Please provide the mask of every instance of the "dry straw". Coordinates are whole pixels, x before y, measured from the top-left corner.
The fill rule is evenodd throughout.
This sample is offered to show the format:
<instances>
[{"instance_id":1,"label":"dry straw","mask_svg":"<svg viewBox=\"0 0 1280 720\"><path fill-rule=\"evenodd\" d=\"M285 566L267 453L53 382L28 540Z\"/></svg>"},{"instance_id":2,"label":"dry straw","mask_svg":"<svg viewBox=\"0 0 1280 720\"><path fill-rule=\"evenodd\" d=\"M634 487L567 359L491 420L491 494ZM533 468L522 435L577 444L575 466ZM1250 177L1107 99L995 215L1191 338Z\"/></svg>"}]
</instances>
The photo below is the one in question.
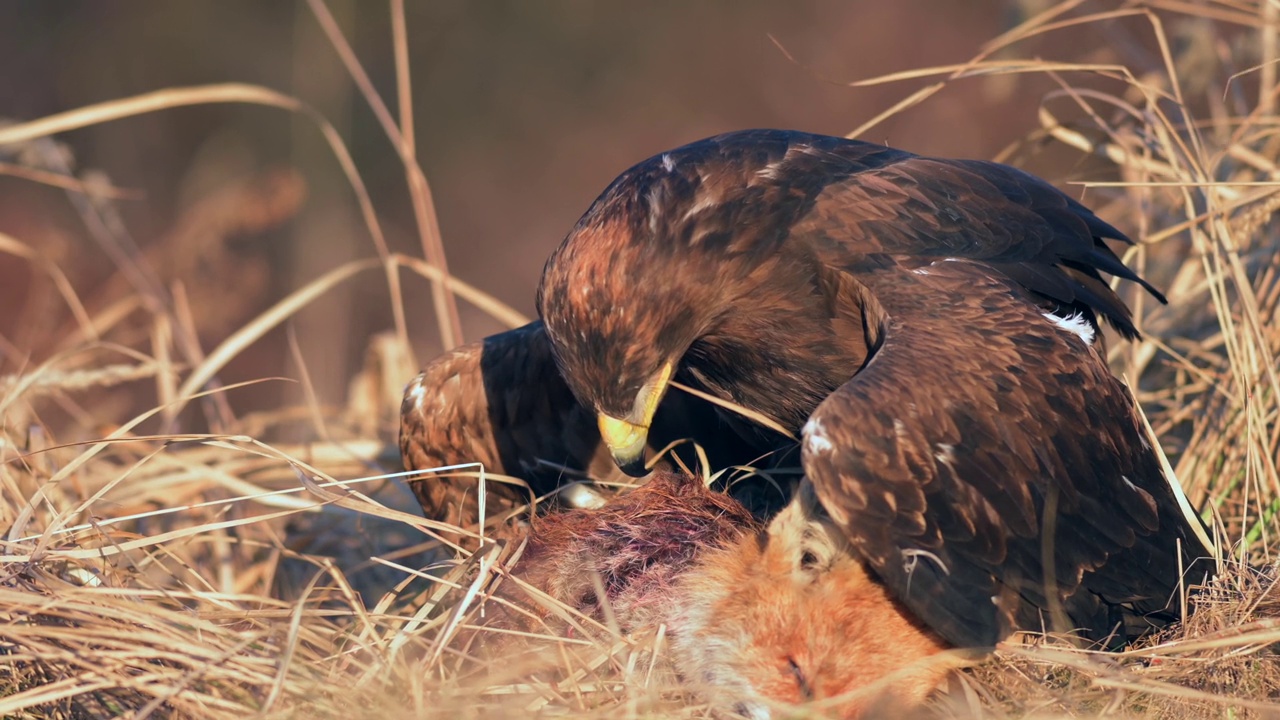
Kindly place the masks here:
<instances>
[{"instance_id":1,"label":"dry straw","mask_svg":"<svg viewBox=\"0 0 1280 720\"><path fill-rule=\"evenodd\" d=\"M0 252L20 257L53 286L74 323L0 383L0 717L454 717L548 713L578 717L705 717L707 710L679 690L662 660L664 630L624 637L616 627L556 609L575 630L573 638L548 638L538 664L484 663L469 640L485 595L521 548L487 539L471 554L444 542L459 530L421 519L390 472L399 463L388 443L352 415L394 411L377 390L405 382L413 365L400 289L402 268L427 279L434 289L439 332L446 346L460 338L455 296L514 326L521 315L448 275L427 180L417 164L402 2L392 0L399 119L393 117L320 0L310 8L403 161L426 260L391 254L356 166L334 127L302 101L262 87L239 84L167 89L0 128L0 150L100 123L183 106L233 102L271 106L308 117L325 136L361 207L376 256L333 268L234 331L206 354L193 339L200 308L148 281L145 266L131 268L134 296L97 309L86 306L57 264L20 239L0 235ZM1142 242L1125 258L1169 292L1171 307L1155 308L1133 297L1146 340L1112 349L1117 370L1129 376L1193 503L1207 508L1229 557L1211 588L1188 588L1189 619L1121 654L1094 653L1050 637L1028 636L961 677L933 709L952 717L1049 717L1106 714L1140 717L1260 717L1280 713L1280 612L1274 584L1279 510L1280 243L1272 214L1280 204L1276 116L1276 2L1125 2L1093 14L1078 0L1054 5L991 42L972 61L860 81L852 85L931 81L856 129L857 135L952 84L1031 74L1053 78L1060 89L1045 98L1031 144L1009 148L1005 160L1049 142L1093 159L1079 192ZM332 288L380 267L391 291L396 334L375 354L359 408L300 407L236 418L216 377L228 362ZM1152 69L1136 72L1117 62L1073 63L1022 58L1019 43L1045 34L1120 27ZM101 428L83 408L122 383L154 382L161 405ZM52 184L106 206L128 192L63 171L2 165L0 171ZM299 422L321 430L322 442L289 446L260 440ZM217 434L177 433L187 404L204 407ZM485 483L504 480L459 467ZM114 244L108 222L95 230Z\"/></svg>"}]
</instances>

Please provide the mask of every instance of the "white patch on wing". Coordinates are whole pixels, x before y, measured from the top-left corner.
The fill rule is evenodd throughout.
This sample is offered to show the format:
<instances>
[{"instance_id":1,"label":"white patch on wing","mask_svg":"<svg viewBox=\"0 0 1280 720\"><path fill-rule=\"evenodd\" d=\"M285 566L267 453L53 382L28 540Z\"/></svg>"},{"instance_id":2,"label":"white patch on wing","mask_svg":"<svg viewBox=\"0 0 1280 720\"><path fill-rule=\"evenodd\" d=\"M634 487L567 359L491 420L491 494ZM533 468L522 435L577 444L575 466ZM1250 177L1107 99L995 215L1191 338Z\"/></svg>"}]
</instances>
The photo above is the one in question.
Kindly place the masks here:
<instances>
[{"instance_id":1,"label":"white patch on wing","mask_svg":"<svg viewBox=\"0 0 1280 720\"><path fill-rule=\"evenodd\" d=\"M954 451L954 444L938 443L934 446L939 451L935 454L935 458L940 462L950 467L955 460Z\"/></svg>"},{"instance_id":2,"label":"white patch on wing","mask_svg":"<svg viewBox=\"0 0 1280 720\"><path fill-rule=\"evenodd\" d=\"M1048 319L1060 328L1076 335L1087 345L1092 345L1096 336L1092 323L1081 313L1076 313L1064 318L1052 313L1041 313Z\"/></svg>"},{"instance_id":3,"label":"white patch on wing","mask_svg":"<svg viewBox=\"0 0 1280 720\"><path fill-rule=\"evenodd\" d=\"M421 381L421 376L413 381L407 395L416 405L421 405L422 399L425 393L425 389Z\"/></svg>"},{"instance_id":4,"label":"white patch on wing","mask_svg":"<svg viewBox=\"0 0 1280 720\"><path fill-rule=\"evenodd\" d=\"M805 448L812 454L826 453L831 451L835 448L828 438L824 426L815 418L811 418L802 429L802 433L804 437Z\"/></svg>"},{"instance_id":5,"label":"white patch on wing","mask_svg":"<svg viewBox=\"0 0 1280 720\"><path fill-rule=\"evenodd\" d=\"M674 162L672 158L669 153L664 153L661 158L661 161L663 166L667 172L673 172L675 167Z\"/></svg>"}]
</instances>

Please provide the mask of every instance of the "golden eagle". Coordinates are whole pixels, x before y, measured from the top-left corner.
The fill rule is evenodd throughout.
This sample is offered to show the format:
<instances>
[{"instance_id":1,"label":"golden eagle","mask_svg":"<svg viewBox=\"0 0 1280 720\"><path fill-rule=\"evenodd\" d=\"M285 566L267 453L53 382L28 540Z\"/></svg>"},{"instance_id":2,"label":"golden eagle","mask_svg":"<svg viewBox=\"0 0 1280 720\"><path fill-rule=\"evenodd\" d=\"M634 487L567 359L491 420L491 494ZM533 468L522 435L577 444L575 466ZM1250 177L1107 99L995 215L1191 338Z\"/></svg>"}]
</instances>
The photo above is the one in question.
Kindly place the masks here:
<instances>
[{"instance_id":1,"label":"golden eagle","mask_svg":"<svg viewBox=\"0 0 1280 720\"><path fill-rule=\"evenodd\" d=\"M625 171L597 199L546 264L537 299L541 323L515 332L542 348L540 362L483 375L496 391L535 394L542 417L571 417L570 435L598 423L573 452L552 436L562 428L544 425L541 440L585 467L603 442L619 468L640 475L669 402L686 395L668 392L673 380L766 417L801 439L801 464L825 511L895 597L952 645L990 647L1016 629L1078 629L1093 640L1115 639L1174 618L1184 570L1212 552L1208 536L1154 447L1128 390L1107 368L1097 318L1105 318L1124 338L1138 337L1128 308L1102 278L1102 272L1139 283L1161 302L1165 298L1123 264L1103 239L1129 242L1124 235L1046 182L1008 166L984 161L931 159L881 145L789 131L754 130L724 134L660 154ZM778 447L777 435L709 405L691 433L700 440L740 441L729 457ZM436 385L417 385L417 402L406 401L402 440L408 465L440 434ZM513 401L486 394L489 445L501 445Z\"/></svg>"}]
</instances>

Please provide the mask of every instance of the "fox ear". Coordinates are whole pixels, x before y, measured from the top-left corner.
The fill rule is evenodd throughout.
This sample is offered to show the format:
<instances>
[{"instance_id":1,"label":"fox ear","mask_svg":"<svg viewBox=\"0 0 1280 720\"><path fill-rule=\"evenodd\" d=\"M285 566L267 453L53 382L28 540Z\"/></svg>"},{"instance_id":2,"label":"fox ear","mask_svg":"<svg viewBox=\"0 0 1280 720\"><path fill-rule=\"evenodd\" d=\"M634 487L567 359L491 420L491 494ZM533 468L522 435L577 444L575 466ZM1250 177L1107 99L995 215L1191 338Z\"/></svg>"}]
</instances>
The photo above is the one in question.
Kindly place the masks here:
<instances>
[{"instance_id":1,"label":"fox ear","mask_svg":"<svg viewBox=\"0 0 1280 720\"><path fill-rule=\"evenodd\" d=\"M849 556L850 549L841 530L825 515L810 482L803 480L788 506L781 511L770 524L768 530L770 544L782 551L793 565L794 571L807 582L812 582L819 574L829 571L839 558Z\"/></svg>"}]
</instances>

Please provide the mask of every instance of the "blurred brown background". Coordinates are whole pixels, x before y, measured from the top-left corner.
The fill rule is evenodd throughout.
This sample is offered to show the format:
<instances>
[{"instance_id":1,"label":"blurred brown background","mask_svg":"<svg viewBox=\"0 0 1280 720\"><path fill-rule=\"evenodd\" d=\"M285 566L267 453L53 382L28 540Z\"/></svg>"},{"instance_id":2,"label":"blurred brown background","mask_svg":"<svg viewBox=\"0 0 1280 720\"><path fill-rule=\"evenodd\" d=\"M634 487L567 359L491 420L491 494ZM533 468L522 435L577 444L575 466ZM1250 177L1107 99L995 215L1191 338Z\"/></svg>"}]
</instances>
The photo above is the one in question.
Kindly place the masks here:
<instances>
[{"instance_id":1,"label":"blurred brown background","mask_svg":"<svg viewBox=\"0 0 1280 720\"><path fill-rule=\"evenodd\" d=\"M985 43L1051 3L1026 0L894 0L771 2L485 2L409 0L407 16L419 157L433 190L452 273L530 315L543 260L600 190L625 167L655 152L722 131L765 125L844 135L925 84L922 80L853 89L844 83L891 72L967 61ZM74 154L76 171L101 170L115 185L141 194L112 204L121 227L146 255L159 283L183 281L206 351L270 303L348 259L375 254L339 166L312 122L282 111L246 105L208 105L149 114L59 136ZM260 84L300 98L321 111L341 131L369 187L393 250L421 254L402 165L305 3L236 0L85 2L0 3L0 116L18 121L166 87L233 81ZM871 130L863 139L941 155L991 157L1036 128L1036 109L1054 81L1041 76L967 79ZM44 252L69 274L91 310L131 290L62 191L0 173L0 231ZM291 323L322 401L340 405L372 335L393 325L384 278L369 272L313 304ZM69 315L27 264L6 255L0 257L0 331L5 373L47 354ZM340 0L327 3L394 114L396 105L389 11L385 2ZM1062 32L1017 45L1016 56L1146 63L1140 25L1120 20L1106 32ZM227 382L271 375L297 376L280 330L239 357L221 377ZM410 327L421 361L440 351L426 283L406 274ZM1032 146L1018 162L1060 182L1079 169L1070 153L1045 158ZM231 397L238 411L298 398L290 386L270 385ZM496 321L460 302L465 336L472 340L502 329ZM1085 3L1092 12L1118 4Z\"/></svg>"}]
</instances>

